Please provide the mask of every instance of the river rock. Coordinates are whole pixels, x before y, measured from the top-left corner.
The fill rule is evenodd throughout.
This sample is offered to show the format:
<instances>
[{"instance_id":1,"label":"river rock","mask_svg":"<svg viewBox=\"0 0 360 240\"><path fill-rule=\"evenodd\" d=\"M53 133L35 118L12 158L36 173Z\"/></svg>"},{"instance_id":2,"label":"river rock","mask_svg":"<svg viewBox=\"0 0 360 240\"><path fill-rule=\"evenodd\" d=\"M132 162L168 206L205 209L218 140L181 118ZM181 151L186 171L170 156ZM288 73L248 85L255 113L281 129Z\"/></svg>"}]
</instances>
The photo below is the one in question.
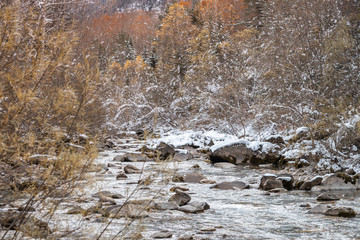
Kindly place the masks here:
<instances>
[{"instance_id":1,"label":"river rock","mask_svg":"<svg viewBox=\"0 0 360 240\"><path fill-rule=\"evenodd\" d=\"M276 180L278 179L272 180L274 179L268 179L267 181L266 179L265 185L264 183L263 189L268 191L269 190L275 189L278 188L283 188L283 185L281 180Z\"/></svg>"},{"instance_id":2,"label":"river rock","mask_svg":"<svg viewBox=\"0 0 360 240\"><path fill-rule=\"evenodd\" d=\"M221 162L228 162L233 164L237 164L246 163L251 157L255 155L253 151L247 147L245 140L244 142L236 142L230 145L220 146L222 147L215 148L216 145L211 148L211 153L210 151L209 156L210 160L214 163Z\"/></svg>"},{"instance_id":3,"label":"river rock","mask_svg":"<svg viewBox=\"0 0 360 240\"><path fill-rule=\"evenodd\" d=\"M84 209L79 206L75 206L73 207L69 210L68 210L67 214L82 214L86 211Z\"/></svg>"},{"instance_id":4,"label":"river rock","mask_svg":"<svg viewBox=\"0 0 360 240\"><path fill-rule=\"evenodd\" d=\"M356 216L356 212L351 208L345 207L336 207L328 209L324 212L325 215L332 216L343 217L350 218L354 218Z\"/></svg>"},{"instance_id":5,"label":"river rock","mask_svg":"<svg viewBox=\"0 0 360 240\"><path fill-rule=\"evenodd\" d=\"M356 181L355 186L355 188L358 190L360 190L360 173L358 173L352 178Z\"/></svg>"},{"instance_id":6,"label":"river rock","mask_svg":"<svg viewBox=\"0 0 360 240\"><path fill-rule=\"evenodd\" d=\"M249 185L241 181L235 181L231 182L222 182L215 185L209 188L212 188L224 190L236 190L234 189L240 190L245 189L249 189L250 187Z\"/></svg>"},{"instance_id":7,"label":"river rock","mask_svg":"<svg viewBox=\"0 0 360 240\"><path fill-rule=\"evenodd\" d=\"M199 182L202 184L216 184L216 181L215 180L207 179L203 179Z\"/></svg>"},{"instance_id":8,"label":"river rock","mask_svg":"<svg viewBox=\"0 0 360 240\"><path fill-rule=\"evenodd\" d=\"M175 159L173 160L180 161L187 161L193 159L193 155L190 153L180 153L176 152L173 158Z\"/></svg>"},{"instance_id":9,"label":"river rock","mask_svg":"<svg viewBox=\"0 0 360 240\"><path fill-rule=\"evenodd\" d=\"M345 171L346 174L351 175L355 175L356 173L354 169L349 169Z\"/></svg>"},{"instance_id":10,"label":"river rock","mask_svg":"<svg viewBox=\"0 0 360 240\"><path fill-rule=\"evenodd\" d=\"M190 235L184 234L185 235L181 235L177 240L194 240L194 235Z\"/></svg>"},{"instance_id":11,"label":"river rock","mask_svg":"<svg viewBox=\"0 0 360 240\"><path fill-rule=\"evenodd\" d=\"M176 192L178 190L185 192L190 190L188 189L190 188L188 188L177 186L173 187L169 190L172 192Z\"/></svg>"},{"instance_id":12,"label":"river rock","mask_svg":"<svg viewBox=\"0 0 360 240\"><path fill-rule=\"evenodd\" d=\"M288 192L288 190L284 188L276 188L269 190L269 192L274 193L284 193Z\"/></svg>"},{"instance_id":13,"label":"river rock","mask_svg":"<svg viewBox=\"0 0 360 240\"><path fill-rule=\"evenodd\" d=\"M120 194L115 194L109 191L101 191L99 192L98 192L93 195L92 196L92 197L97 198L106 197L110 197L116 199L124 198L125 197Z\"/></svg>"},{"instance_id":14,"label":"river rock","mask_svg":"<svg viewBox=\"0 0 360 240\"><path fill-rule=\"evenodd\" d=\"M142 171L133 165L129 164L125 166L124 169L125 173L130 174L137 174L142 172Z\"/></svg>"},{"instance_id":15,"label":"river rock","mask_svg":"<svg viewBox=\"0 0 360 240\"><path fill-rule=\"evenodd\" d=\"M197 213L199 212L197 208L193 206L189 205L183 205L185 206L181 206L178 210L186 213Z\"/></svg>"},{"instance_id":16,"label":"river rock","mask_svg":"<svg viewBox=\"0 0 360 240\"><path fill-rule=\"evenodd\" d=\"M195 202L190 202L186 205L190 205L194 207L200 212L202 212L206 210L210 209L210 205L208 203L204 202L199 202L193 201Z\"/></svg>"},{"instance_id":17,"label":"river rock","mask_svg":"<svg viewBox=\"0 0 360 240\"><path fill-rule=\"evenodd\" d=\"M236 167L236 165L228 162L218 162L214 164L214 167L221 168L232 168Z\"/></svg>"},{"instance_id":18,"label":"river rock","mask_svg":"<svg viewBox=\"0 0 360 240\"><path fill-rule=\"evenodd\" d=\"M109 205L116 205L116 202L113 198L105 196L101 196L99 200L99 202L111 204Z\"/></svg>"},{"instance_id":19,"label":"river rock","mask_svg":"<svg viewBox=\"0 0 360 240\"><path fill-rule=\"evenodd\" d=\"M341 199L337 196L333 194L326 193L322 193L317 197L317 201L336 201Z\"/></svg>"},{"instance_id":20,"label":"river rock","mask_svg":"<svg viewBox=\"0 0 360 240\"><path fill-rule=\"evenodd\" d=\"M242 164L249 163L257 166L261 164L277 164L280 158L280 157L276 151L273 151L277 148L279 148L279 146L272 144L268 142L249 142L244 139L231 142L214 146L210 148L209 156L210 160L214 163L221 162L228 162L234 164Z\"/></svg>"},{"instance_id":21,"label":"river rock","mask_svg":"<svg viewBox=\"0 0 360 240\"><path fill-rule=\"evenodd\" d=\"M356 189L355 185L350 182L345 183L345 182L343 178L340 178L335 175L328 175L330 176L326 176L322 181L321 185L312 187L311 191L320 191L339 190L356 190Z\"/></svg>"},{"instance_id":22,"label":"river rock","mask_svg":"<svg viewBox=\"0 0 360 240\"><path fill-rule=\"evenodd\" d=\"M302 184L300 185L299 190L310 190L315 186L320 185L323 179L321 176L317 176L315 177L310 180L306 181Z\"/></svg>"},{"instance_id":23,"label":"river rock","mask_svg":"<svg viewBox=\"0 0 360 240\"><path fill-rule=\"evenodd\" d=\"M189 201L190 203L191 197L189 195L181 191L177 190L175 194L167 201L171 202L175 202L177 205L182 206L188 203Z\"/></svg>"},{"instance_id":24,"label":"river rock","mask_svg":"<svg viewBox=\"0 0 360 240\"><path fill-rule=\"evenodd\" d=\"M104 216L106 215L102 209L102 203L99 203L95 205L90 207L86 210L85 211L83 214L86 216L91 214L95 214L95 213L104 215Z\"/></svg>"},{"instance_id":25,"label":"river rock","mask_svg":"<svg viewBox=\"0 0 360 240\"><path fill-rule=\"evenodd\" d=\"M157 239L161 239L172 238L173 234L173 233L167 230L164 230L153 234L152 237L153 238Z\"/></svg>"},{"instance_id":26,"label":"river rock","mask_svg":"<svg viewBox=\"0 0 360 240\"><path fill-rule=\"evenodd\" d=\"M279 144L277 145L285 144L285 142L282 136L280 135L270 135L272 136L268 136L265 140L267 142L269 142L273 144Z\"/></svg>"},{"instance_id":27,"label":"river rock","mask_svg":"<svg viewBox=\"0 0 360 240\"><path fill-rule=\"evenodd\" d=\"M319 204L310 209L307 213L310 214L324 214L327 210L331 208L330 206L322 204Z\"/></svg>"},{"instance_id":28,"label":"river rock","mask_svg":"<svg viewBox=\"0 0 360 240\"><path fill-rule=\"evenodd\" d=\"M177 210L179 208L179 204L178 206L175 202L164 202L162 203L156 203L154 208L158 210Z\"/></svg>"},{"instance_id":29,"label":"river rock","mask_svg":"<svg viewBox=\"0 0 360 240\"><path fill-rule=\"evenodd\" d=\"M277 176L277 175L266 173L268 174L264 174L261 179L259 187L259 189L264 189L264 185L266 181L270 179L272 180L276 180Z\"/></svg>"},{"instance_id":30,"label":"river rock","mask_svg":"<svg viewBox=\"0 0 360 240\"><path fill-rule=\"evenodd\" d=\"M147 209L148 208L141 205L135 204L126 203L123 205L115 205L118 206L113 208L109 211L110 210L104 210L108 212L109 212L109 217L112 218L121 218L125 217L134 218L139 218L148 217L149 215Z\"/></svg>"},{"instance_id":31,"label":"river rock","mask_svg":"<svg viewBox=\"0 0 360 240\"><path fill-rule=\"evenodd\" d=\"M184 182L184 176L180 174L176 174L172 177L172 181L175 182Z\"/></svg>"},{"instance_id":32,"label":"river rock","mask_svg":"<svg viewBox=\"0 0 360 240\"><path fill-rule=\"evenodd\" d=\"M126 174L123 172L121 172L117 174L116 178L117 180L126 179L128 178Z\"/></svg>"},{"instance_id":33,"label":"river rock","mask_svg":"<svg viewBox=\"0 0 360 240\"><path fill-rule=\"evenodd\" d=\"M291 190L293 189L294 177L290 174L281 174L279 175L278 175L276 179L279 180L281 180L284 188L287 190Z\"/></svg>"},{"instance_id":34,"label":"river rock","mask_svg":"<svg viewBox=\"0 0 360 240\"><path fill-rule=\"evenodd\" d=\"M150 161L150 158L145 155L141 154L131 153L126 153L128 154L119 155L115 156L113 160L113 161L120 162L143 162Z\"/></svg>"},{"instance_id":35,"label":"river rock","mask_svg":"<svg viewBox=\"0 0 360 240\"><path fill-rule=\"evenodd\" d=\"M121 154L123 155L116 155L113 159L113 161L118 162L123 162L123 157L124 159L125 154Z\"/></svg>"},{"instance_id":36,"label":"river rock","mask_svg":"<svg viewBox=\"0 0 360 240\"><path fill-rule=\"evenodd\" d=\"M184 178L184 182L191 183L198 183L202 180L207 178L201 174L197 173L187 173Z\"/></svg>"},{"instance_id":37,"label":"river rock","mask_svg":"<svg viewBox=\"0 0 360 240\"><path fill-rule=\"evenodd\" d=\"M108 163L107 166L108 168L112 168L116 167L120 168L122 167L113 163Z\"/></svg>"},{"instance_id":38,"label":"river rock","mask_svg":"<svg viewBox=\"0 0 360 240\"><path fill-rule=\"evenodd\" d=\"M162 160L164 160L168 158L168 157L172 157L174 156L176 152L174 148L171 146L163 142L161 142L156 149L157 153L159 154L159 158Z\"/></svg>"}]
</instances>

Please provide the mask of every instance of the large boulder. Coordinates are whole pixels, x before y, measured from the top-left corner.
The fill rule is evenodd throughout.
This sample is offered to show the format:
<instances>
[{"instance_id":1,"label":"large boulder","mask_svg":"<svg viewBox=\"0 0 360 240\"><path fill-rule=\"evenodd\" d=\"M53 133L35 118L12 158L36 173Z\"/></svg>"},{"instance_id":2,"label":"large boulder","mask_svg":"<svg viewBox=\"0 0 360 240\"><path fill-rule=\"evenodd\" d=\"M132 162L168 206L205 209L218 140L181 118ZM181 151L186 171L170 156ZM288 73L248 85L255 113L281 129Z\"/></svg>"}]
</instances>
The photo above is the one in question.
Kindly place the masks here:
<instances>
[{"instance_id":1,"label":"large boulder","mask_svg":"<svg viewBox=\"0 0 360 240\"><path fill-rule=\"evenodd\" d=\"M268 179L264 184L263 189L268 191L269 190L281 188L283 188L283 184L281 180L275 179L276 180L270 179Z\"/></svg>"},{"instance_id":2,"label":"large boulder","mask_svg":"<svg viewBox=\"0 0 360 240\"><path fill-rule=\"evenodd\" d=\"M342 178L337 176L338 175L333 174L325 177L324 178L319 186L315 186L310 189L313 191L318 191L345 190L356 190L356 189L355 185L350 182L345 182L347 181Z\"/></svg>"},{"instance_id":3,"label":"large boulder","mask_svg":"<svg viewBox=\"0 0 360 240\"><path fill-rule=\"evenodd\" d=\"M335 207L333 208L327 209L324 214L330 216L344 217L349 218L354 218L356 216L356 212L351 208L345 207Z\"/></svg>"},{"instance_id":4,"label":"large boulder","mask_svg":"<svg viewBox=\"0 0 360 240\"><path fill-rule=\"evenodd\" d=\"M323 179L321 176L317 176L315 177L310 180L306 181L302 184L300 186L299 190L310 190L315 186L320 185Z\"/></svg>"},{"instance_id":5,"label":"large boulder","mask_svg":"<svg viewBox=\"0 0 360 240\"><path fill-rule=\"evenodd\" d=\"M171 146L163 142L162 142L157 146L156 151L159 154L159 158L162 160L164 160L170 157L174 157L175 153L176 153L175 149Z\"/></svg>"},{"instance_id":6,"label":"large boulder","mask_svg":"<svg viewBox=\"0 0 360 240\"><path fill-rule=\"evenodd\" d=\"M215 145L210 148L209 156L210 160L214 163L221 162L228 162L234 164L244 164L249 163L257 166L261 164L276 164L280 161L280 156L275 150L280 146L267 142L250 142L244 139L240 140L229 142L223 144Z\"/></svg>"},{"instance_id":7,"label":"large boulder","mask_svg":"<svg viewBox=\"0 0 360 240\"><path fill-rule=\"evenodd\" d=\"M281 180L284 188L287 190L292 190L293 188L294 181L294 177L290 174L282 174L278 175L276 179L279 180Z\"/></svg>"},{"instance_id":8,"label":"large boulder","mask_svg":"<svg viewBox=\"0 0 360 240\"><path fill-rule=\"evenodd\" d=\"M323 214L323 215L339 217L351 218L355 217L357 213L351 208L347 207L334 207L327 205L319 204L308 211L309 214Z\"/></svg>"},{"instance_id":9,"label":"large boulder","mask_svg":"<svg viewBox=\"0 0 360 240\"><path fill-rule=\"evenodd\" d=\"M270 179L272 180L276 180L277 176L278 175L272 174L266 173L268 174L264 174L261 179L260 182L259 189L264 189L264 185L266 181Z\"/></svg>"},{"instance_id":10,"label":"large boulder","mask_svg":"<svg viewBox=\"0 0 360 240\"><path fill-rule=\"evenodd\" d=\"M250 187L249 185L241 181L234 181L232 182L222 182L211 187L211 188L215 189L228 190L235 190L249 189Z\"/></svg>"}]
</instances>

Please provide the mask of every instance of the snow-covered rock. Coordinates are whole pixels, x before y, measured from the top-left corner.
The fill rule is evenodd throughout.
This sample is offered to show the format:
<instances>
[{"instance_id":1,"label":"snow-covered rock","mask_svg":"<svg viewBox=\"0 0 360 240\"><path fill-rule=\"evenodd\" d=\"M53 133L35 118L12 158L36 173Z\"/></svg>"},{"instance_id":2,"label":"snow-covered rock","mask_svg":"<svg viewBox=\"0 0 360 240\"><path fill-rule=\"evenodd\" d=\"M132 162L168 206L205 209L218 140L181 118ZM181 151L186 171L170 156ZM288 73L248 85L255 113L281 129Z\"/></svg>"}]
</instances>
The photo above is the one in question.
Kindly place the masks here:
<instances>
[{"instance_id":1,"label":"snow-covered rock","mask_svg":"<svg viewBox=\"0 0 360 240\"><path fill-rule=\"evenodd\" d=\"M209 156L211 161L215 163L218 162L229 162L235 164L242 164L249 163L253 165L266 164L277 164L280 159L280 157L276 150L280 147L279 146L268 142L253 141L249 141L244 139L239 139L241 140L230 141L215 145L210 148Z\"/></svg>"}]
</instances>

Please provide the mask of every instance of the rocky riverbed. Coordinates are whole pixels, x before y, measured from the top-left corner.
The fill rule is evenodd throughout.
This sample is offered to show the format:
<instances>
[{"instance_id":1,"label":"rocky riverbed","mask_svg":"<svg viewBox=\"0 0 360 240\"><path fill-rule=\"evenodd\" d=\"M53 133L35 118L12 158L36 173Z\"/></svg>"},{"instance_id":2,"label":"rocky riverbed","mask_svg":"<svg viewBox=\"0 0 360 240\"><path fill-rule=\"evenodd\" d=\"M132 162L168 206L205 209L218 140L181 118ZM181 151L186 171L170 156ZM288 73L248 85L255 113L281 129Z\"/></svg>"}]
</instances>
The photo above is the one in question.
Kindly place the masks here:
<instances>
[{"instance_id":1,"label":"rocky riverbed","mask_svg":"<svg viewBox=\"0 0 360 240\"><path fill-rule=\"evenodd\" d=\"M237 165L227 162L211 162L211 154L189 146L174 149L164 144L156 152L144 147L145 142L134 138L117 139L110 148L101 151L96 161L96 168L83 179L83 183L90 183L76 190L71 196L61 201L52 219L41 237L52 239L153 239L161 238L170 239L358 239L360 235L360 216L360 193L357 189L356 173L327 174L326 172L315 172L309 168L274 168L272 163L254 166L244 162ZM1 208L3 229L0 234L4 235L4 212L11 210L16 212L22 201L4 202ZM45 204L45 208L50 208L61 199L55 196ZM42 209L35 209L33 216L40 217ZM11 238L13 231L9 231L4 239Z\"/></svg>"}]
</instances>

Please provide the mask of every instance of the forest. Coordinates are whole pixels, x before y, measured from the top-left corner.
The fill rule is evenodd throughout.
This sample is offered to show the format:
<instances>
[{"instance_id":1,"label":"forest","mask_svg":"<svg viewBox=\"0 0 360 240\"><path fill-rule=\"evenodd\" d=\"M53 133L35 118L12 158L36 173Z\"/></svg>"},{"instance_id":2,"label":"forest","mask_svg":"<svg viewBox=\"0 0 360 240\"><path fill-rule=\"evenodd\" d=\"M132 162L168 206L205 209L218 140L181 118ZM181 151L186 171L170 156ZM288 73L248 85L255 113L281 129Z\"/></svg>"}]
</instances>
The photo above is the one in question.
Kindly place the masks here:
<instances>
[{"instance_id":1,"label":"forest","mask_svg":"<svg viewBox=\"0 0 360 240\"><path fill-rule=\"evenodd\" d=\"M153 132L173 129L184 130L216 130L242 138L249 136L248 128L258 133L269 131L273 134L283 134L305 126L314 147L316 141L323 142L335 158L346 158L360 153L360 3L355 0L214 0L132 1L128 10L124 1L115 1L3 0L0 4L0 191L30 195L28 206L33 206L60 188L71 190L84 173L88 171L97 155L97 147L108 136L114 136L120 131L143 131Z\"/></svg>"}]
</instances>

